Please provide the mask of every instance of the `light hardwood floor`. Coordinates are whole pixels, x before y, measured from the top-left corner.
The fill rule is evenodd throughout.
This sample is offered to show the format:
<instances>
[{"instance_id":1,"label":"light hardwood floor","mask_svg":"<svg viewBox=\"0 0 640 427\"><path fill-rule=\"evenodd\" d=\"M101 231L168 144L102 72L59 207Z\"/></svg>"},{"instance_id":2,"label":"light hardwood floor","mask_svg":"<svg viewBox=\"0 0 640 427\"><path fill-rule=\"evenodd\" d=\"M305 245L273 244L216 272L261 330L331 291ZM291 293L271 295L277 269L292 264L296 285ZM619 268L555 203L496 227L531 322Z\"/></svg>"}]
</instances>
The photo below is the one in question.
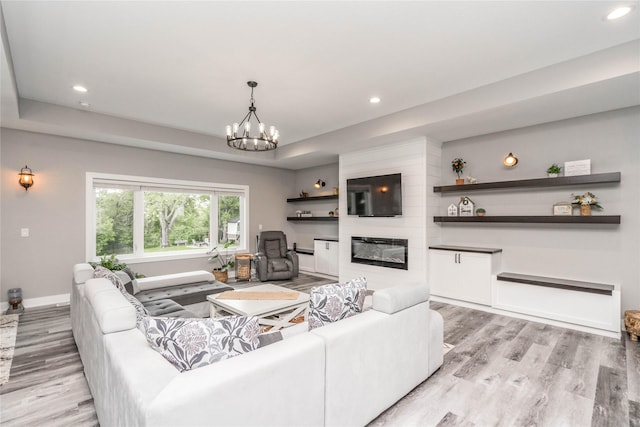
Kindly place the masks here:
<instances>
[{"instance_id":1,"label":"light hardwood floor","mask_svg":"<svg viewBox=\"0 0 640 427\"><path fill-rule=\"evenodd\" d=\"M640 427L640 344L629 340L626 333L621 341L440 303L432 303L432 307L441 313L445 320L445 341L456 346L445 357L444 365L432 376L372 422L372 426L628 426ZM10 381L0 388L0 425L5 426L98 426L91 395L82 372L82 366L70 330L69 306L27 310L20 320ZM328 281L315 282L308 276L295 285L299 290Z\"/></svg>"}]
</instances>

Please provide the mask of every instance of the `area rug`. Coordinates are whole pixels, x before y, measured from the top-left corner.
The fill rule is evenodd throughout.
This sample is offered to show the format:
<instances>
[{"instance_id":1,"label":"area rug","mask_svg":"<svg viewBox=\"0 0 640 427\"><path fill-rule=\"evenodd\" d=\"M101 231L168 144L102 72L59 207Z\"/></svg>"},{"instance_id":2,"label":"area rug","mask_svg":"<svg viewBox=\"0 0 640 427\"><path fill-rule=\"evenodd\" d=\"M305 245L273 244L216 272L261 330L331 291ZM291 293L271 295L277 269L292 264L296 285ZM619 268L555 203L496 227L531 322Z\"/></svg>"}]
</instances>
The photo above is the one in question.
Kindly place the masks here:
<instances>
[{"instance_id":1,"label":"area rug","mask_svg":"<svg viewBox=\"0 0 640 427\"><path fill-rule=\"evenodd\" d=\"M0 315L0 385L5 384L9 379L14 351L19 319L19 314L11 314L9 315Z\"/></svg>"}]
</instances>

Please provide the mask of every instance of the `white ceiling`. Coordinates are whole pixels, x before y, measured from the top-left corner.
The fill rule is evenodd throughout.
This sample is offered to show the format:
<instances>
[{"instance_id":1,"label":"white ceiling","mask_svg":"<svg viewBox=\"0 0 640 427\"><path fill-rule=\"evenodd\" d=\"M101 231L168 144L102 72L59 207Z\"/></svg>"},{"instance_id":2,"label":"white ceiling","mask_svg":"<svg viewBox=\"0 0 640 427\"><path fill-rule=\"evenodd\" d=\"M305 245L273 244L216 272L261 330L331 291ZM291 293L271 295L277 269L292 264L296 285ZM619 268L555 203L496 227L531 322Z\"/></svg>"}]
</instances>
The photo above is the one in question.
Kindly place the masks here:
<instances>
[{"instance_id":1,"label":"white ceiling","mask_svg":"<svg viewBox=\"0 0 640 427\"><path fill-rule=\"evenodd\" d=\"M404 132L425 134L445 140L614 108L640 104L638 89L640 22L639 1L630 15L613 23L602 18L621 1L536 1L292 2L200 2L1 1L5 25L2 65L3 126L234 160L296 168L329 162L338 152L359 147L353 136L363 135L361 122L371 129L384 121L394 130L369 135L374 139ZM260 120L279 127L284 153L239 153L228 149L222 138L225 125L242 120L248 106L247 79L260 82L254 94ZM585 101L553 114L554 102L528 112L528 121L510 119L508 106L568 92L580 87L593 93L594 107L585 109ZM585 77L595 66L605 72L600 56L614 48L616 69L606 75ZM441 112L441 105L454 111L440 120L401 124L417 113ZM605 102L607 91L594 89L594 84L612 83L626 97ZM481 125L484 112L493 125L459 132L466 122ZM581 57L592 58L588 69L577 68ZM83 83L90 91L81 95L70 88ZM380 105L367 103L373 94L382 98ZM20 107L20 114L6 102L12 98ZM497 103L507 89L512 98ZM88 109L79 105L80 100L92 104ZM535 117L535 110L545 114L543 119Z\"/></svg>"}]
</instances>

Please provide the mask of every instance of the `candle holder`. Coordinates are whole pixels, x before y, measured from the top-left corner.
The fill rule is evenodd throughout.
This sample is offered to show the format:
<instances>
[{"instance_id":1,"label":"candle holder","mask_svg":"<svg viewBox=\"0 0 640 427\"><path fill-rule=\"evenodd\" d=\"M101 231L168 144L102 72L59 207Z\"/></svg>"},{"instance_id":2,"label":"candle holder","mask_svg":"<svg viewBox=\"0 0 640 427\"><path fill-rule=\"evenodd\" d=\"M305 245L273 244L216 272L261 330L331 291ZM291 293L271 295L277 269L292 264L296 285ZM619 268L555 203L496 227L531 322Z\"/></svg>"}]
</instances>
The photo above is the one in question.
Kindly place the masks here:
<instances>
[{"instance_id":1,"label":"candle holder","mask_svg":"<svg viewBox=\"0 0 640 427\"><path fill-rule=\"evenodd\" d=\"M8 290L8 299L9 307L6 312L6 314L22 314L24 311L24 307L22 304L22 292L21 288L13 288Z\"/></svg>"}]
</instances>

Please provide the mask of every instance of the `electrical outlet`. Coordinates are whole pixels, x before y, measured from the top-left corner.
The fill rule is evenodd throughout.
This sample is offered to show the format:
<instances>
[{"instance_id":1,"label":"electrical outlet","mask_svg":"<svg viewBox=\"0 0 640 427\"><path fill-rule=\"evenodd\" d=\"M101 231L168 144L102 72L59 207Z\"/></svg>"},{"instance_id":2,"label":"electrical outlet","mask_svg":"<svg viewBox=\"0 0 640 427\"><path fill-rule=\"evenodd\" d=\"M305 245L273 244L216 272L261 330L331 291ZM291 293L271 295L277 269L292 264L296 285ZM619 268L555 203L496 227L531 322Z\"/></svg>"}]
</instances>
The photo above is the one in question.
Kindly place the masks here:
<instances>
[{"instance_id":1,"label":"electrical outlet","mask_svg":"<svg viewBox=\"0 0 640 427\"><path fill-rule=\"evenodd\" d=\"M21 237L29 237L29 228L21 228L20 233L21 233Z\"/></svg>"},{"instance_id":2,"label":"electrical outlet","mask_svg":"<svg viewBox=\"0 0 640 427\"><path fill-rule=\"evenodd\" d=\"M260 232L261 230L262 232L263 227L262 224L259 224L258 228Z\"/></svg>"}]
</instances>

